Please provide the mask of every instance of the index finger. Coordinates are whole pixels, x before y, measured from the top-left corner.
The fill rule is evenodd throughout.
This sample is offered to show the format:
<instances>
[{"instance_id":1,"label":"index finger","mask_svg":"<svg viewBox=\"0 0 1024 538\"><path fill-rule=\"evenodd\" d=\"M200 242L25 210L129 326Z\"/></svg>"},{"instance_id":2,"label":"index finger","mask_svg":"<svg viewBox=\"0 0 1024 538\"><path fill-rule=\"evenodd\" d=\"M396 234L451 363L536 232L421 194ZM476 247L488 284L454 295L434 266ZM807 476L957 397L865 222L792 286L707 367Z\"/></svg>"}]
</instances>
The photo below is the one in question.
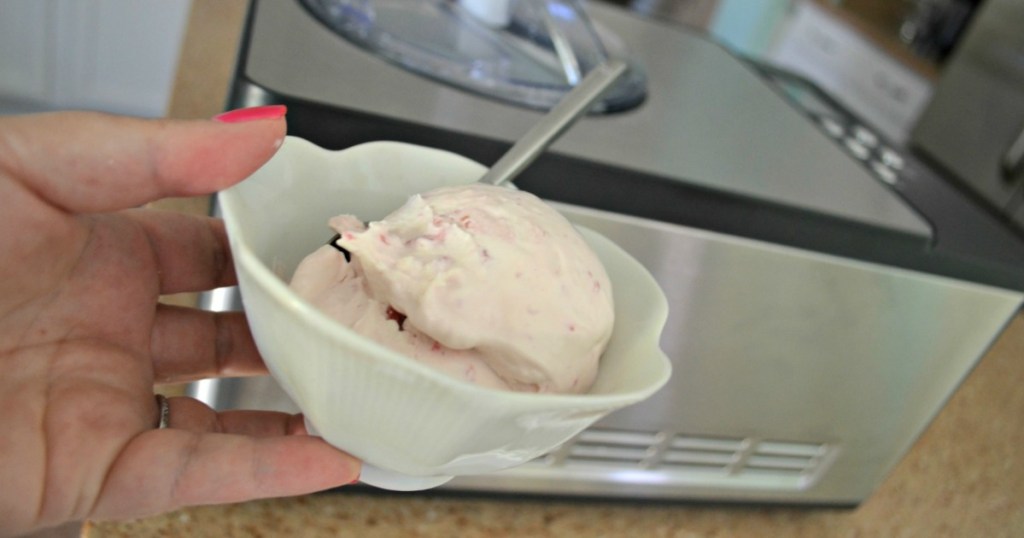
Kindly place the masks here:
<instances>
[{"instance_id":1,"label":"index finger","mask_svg":"<svg viewBox=\"0 0 1024 538\"><path fill-rule=\"evenodd\" d=\"M0 120L0 169L51 204L70 212L98 212L135 207L167 196L190 196L208 194L232 185L250 175L273 155L282 142L286 129L283 105L264 109L251 120L238 123L198 120L150 120L90 112L65 112L8 117Z\"/></svg>"}]
</instances>

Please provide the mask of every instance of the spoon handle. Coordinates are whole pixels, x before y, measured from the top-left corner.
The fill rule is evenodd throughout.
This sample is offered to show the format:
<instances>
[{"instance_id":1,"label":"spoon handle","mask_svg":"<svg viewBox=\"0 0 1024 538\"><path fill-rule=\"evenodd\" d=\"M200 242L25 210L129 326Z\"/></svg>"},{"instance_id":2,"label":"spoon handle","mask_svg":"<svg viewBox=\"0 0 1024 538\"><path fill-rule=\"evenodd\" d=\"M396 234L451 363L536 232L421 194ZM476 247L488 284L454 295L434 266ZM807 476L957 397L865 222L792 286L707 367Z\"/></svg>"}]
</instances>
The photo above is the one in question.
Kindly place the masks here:
<instances>
[{"instance_id":1,"label":"spoon handle","mask_svg":"<svg viewBox=\"0 0 1024 538\"><path fill-rule=\"evenodd\" d=\"M585 112L594 101L616 80L626 71L626 64L619 60L611 60L595 68L585 76L575 88L571 91L518 141L480 178L479 182L498 185L510 180L516 176L530 164L581 115Z\"/></svg>"}]
</instances>

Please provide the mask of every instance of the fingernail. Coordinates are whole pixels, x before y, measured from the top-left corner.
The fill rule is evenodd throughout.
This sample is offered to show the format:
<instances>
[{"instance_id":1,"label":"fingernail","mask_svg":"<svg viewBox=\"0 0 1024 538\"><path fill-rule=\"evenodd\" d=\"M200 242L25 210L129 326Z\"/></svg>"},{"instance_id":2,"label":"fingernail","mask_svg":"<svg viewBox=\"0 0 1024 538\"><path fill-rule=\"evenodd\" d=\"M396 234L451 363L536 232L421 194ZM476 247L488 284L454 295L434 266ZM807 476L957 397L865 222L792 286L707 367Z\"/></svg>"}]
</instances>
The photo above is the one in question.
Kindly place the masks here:
<instances>
[{"instance_id":1,"label":"fingernail","mask_svg":"<svg viewBox=\"0 0 1024 538\"><path fill-rule=\"evenodd\" d=\"M237 123L261 120L270 120L283 118L285 116L287 109L285 105L268 105L266 106L261 106L231 110L214 116L213 120L224 123Z\"/></svg>"}]
</instances>

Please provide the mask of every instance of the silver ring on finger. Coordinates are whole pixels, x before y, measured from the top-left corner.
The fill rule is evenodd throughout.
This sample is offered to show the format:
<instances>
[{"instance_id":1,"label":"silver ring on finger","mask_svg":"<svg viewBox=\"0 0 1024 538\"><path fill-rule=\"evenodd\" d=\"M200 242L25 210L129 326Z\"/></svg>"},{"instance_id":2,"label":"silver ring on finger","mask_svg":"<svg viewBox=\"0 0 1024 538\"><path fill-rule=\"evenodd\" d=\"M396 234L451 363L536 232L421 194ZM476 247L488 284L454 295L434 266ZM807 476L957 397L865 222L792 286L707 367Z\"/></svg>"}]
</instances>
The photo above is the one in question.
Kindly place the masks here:
<instances>
[{"instance_id":1,"label":"silver ring on finger","mask_svg":"<svg viewBox=\"0 0 1024 538\"><path fill-rule=\"evenodd\" d=\"M165 429L169 427L169 420L170 410L168 400L163 394L156 394L155 396L158 408L158 418L156 426L156 429Z\"/></svg>"}]
</instances>

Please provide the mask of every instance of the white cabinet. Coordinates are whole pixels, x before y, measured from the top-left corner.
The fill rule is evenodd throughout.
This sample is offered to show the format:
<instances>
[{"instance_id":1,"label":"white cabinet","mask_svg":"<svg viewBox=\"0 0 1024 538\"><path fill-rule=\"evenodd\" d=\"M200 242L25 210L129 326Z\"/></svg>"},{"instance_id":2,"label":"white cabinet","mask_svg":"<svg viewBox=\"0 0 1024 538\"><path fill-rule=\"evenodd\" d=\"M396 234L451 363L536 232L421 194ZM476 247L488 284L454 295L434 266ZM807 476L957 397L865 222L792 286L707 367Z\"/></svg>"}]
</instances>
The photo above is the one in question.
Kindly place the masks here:
<instances>
[{"instance_id":1,"label":"white cabinet","mask_svg":"<svg viewBox=\"0 0 1024 538\"><path fill-rule=\"evenodd\" d=\"M164 115L170 97L190 5L188 0L0 0L0 114L59 109L89 109L152 117Z\"/></svg>"}]
</instances>

